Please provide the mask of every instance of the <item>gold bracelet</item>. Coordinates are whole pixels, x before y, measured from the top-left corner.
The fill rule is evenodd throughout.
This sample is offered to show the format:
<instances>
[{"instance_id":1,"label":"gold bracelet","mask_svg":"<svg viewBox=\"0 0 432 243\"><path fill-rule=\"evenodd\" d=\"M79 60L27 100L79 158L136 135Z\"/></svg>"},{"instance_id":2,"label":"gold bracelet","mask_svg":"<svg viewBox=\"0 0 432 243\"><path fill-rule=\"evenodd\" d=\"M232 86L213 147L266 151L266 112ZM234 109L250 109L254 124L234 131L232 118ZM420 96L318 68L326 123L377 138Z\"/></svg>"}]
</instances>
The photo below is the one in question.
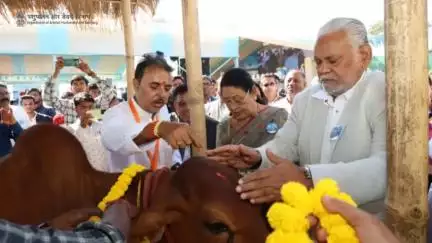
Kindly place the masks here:
<instances>
[{"instance_id":1,"label":"gold bracelet","mask_svg":"<svg viewBox=\"0 0 432 243\"><path fill-rule=\"evenodd\" d=\"M160 137L159 134L159 127L162 122L160 121L158 121L155 126L154 129L154 136L159 137Z\"/></svg>"}]
</instances>

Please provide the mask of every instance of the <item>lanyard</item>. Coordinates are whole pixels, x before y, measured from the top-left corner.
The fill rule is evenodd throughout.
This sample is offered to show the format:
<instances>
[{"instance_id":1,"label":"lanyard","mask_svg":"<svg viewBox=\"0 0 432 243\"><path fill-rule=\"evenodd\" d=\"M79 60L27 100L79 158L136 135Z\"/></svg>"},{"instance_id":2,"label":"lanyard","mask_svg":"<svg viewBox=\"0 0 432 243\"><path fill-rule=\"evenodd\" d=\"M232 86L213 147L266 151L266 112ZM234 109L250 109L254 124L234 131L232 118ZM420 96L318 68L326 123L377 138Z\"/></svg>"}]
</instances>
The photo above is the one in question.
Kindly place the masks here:
<instances>
[{"instance_id":1,"label":"lanyard","mask_svg":"<svg viewBox=\"0 0 432 243\"><path fill-rule=\"evenodd\" d=\"M156 139L155 144L154 152L153 153L149 150L146 151L146 152L151 164L151 168L153 172L154 171L158 168L159 155L160 139ZM129 107L132 113L134 119L136 123L140 123L141 122L141 118L140 117L133 101L131 99L128 100ZM157 116L153 121L158 121L158 120Z\"/></svg>"}]
</instances>

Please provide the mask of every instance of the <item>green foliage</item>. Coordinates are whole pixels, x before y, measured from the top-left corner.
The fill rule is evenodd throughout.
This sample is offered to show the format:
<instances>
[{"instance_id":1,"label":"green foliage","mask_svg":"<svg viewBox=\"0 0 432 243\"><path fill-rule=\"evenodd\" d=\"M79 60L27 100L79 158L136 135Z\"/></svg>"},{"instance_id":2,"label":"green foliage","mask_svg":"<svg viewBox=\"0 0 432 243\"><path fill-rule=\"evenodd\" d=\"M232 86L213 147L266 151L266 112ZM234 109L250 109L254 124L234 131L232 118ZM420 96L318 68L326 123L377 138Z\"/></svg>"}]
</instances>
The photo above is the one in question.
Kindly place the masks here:
<instances>
[{"instance_id":1,"label":"green foliage","mask_svg":"<svg viewBox=\"0 0 432 243\"><path fill-rule=\"evenodd\" d=\"M372 35L379 35L384 34L384 20L383 22L382 20L377 22L371 26L370 27L368 30L369 34Z\"/></svg>"}]
</instances>

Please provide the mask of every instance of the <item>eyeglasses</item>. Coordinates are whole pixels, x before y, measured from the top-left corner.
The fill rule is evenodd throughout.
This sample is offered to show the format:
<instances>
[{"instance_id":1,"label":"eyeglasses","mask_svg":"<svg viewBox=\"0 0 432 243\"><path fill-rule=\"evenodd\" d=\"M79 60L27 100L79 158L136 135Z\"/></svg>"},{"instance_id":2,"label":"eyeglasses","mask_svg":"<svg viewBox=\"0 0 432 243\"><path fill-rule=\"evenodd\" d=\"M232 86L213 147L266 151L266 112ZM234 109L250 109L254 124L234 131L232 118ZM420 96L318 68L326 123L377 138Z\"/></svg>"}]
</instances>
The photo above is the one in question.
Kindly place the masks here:
<instances>
[{"instance_id":1,"label":"eyeglasses","mask_svg":"<svg viewBox=\"0 0 432 243\"><path fill-rule=\"evenodd\" d=\"M246 102L246 98L249 96L250 92L248 91L244 97L235 96L231 98L225 99L222 98L222 102L227 105L229 106L233 104L237 105L238 106L244 105Z\"/></svg>"}]
</instances>

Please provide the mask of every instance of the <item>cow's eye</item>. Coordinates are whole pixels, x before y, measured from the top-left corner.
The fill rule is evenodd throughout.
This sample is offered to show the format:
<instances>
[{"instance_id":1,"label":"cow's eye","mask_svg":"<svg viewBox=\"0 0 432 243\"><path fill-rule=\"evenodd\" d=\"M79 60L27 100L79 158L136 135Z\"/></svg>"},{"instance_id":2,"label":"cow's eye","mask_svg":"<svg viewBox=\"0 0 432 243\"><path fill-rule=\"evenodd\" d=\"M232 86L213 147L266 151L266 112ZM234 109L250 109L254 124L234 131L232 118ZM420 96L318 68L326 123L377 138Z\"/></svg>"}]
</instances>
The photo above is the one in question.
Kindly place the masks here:
<instances>
[{"instance_id":1,"label":"cow's eye","mask_svg":"<svg viewBox=\"0 0 432 243\"><path fill-rule=\"evenodd\" d=\"M225 224L221 222L213 222L211 223L207 222L203 224L209 232L210 231L211 233L216 235L224 233L229 233L230 231L229 227Z\"/></svg>"}]
</instances>

